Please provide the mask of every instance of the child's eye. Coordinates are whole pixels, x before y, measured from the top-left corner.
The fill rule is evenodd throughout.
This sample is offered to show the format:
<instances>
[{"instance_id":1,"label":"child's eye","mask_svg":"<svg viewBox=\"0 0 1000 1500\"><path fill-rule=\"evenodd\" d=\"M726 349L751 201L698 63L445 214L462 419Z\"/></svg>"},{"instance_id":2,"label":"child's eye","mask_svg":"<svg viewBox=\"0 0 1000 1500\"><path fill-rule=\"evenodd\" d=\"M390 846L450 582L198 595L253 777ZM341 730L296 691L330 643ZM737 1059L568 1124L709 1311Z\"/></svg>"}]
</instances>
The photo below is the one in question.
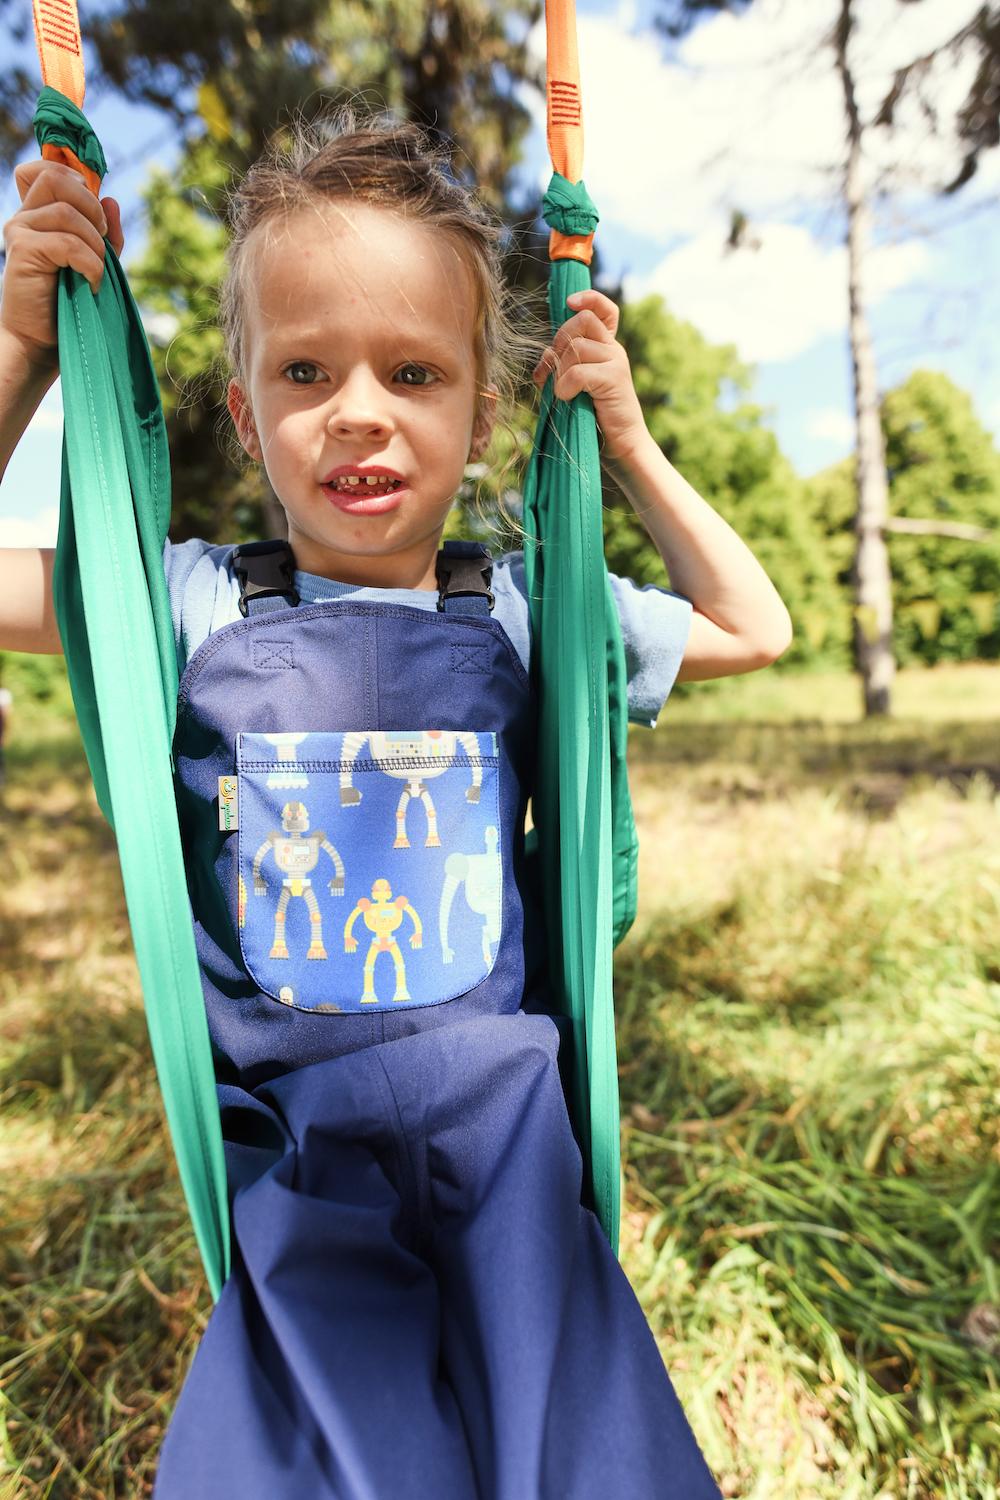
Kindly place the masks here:
<instances>
[{"instance_id":1,"label":"child's eye","mask_svg":"<svg viewBox=\"0 0 1000 1500\"><path fill-rule=\"evenodd\" d=\"M313 364L309 362L297 361L287 366L283 373L287 375L294 371L307 371L312 372L314 376L317 372L317 367ZM293 374L292 379L292 383L307 385L315 383L314 379L297 379Z\"/></svg>"},{"instance_id":2,"label":"child's eye","mask_svg":"<svg viewBox=\"0 0 1000 1500\"><path fill-rule=\"evenodd\" d=\"M408 363L401 367L397 374L400 378L410 375L416 376L416 380L402 379L402 383L419 387L436 381L438 377L426 368L414 363Z\"/></svg>"}]
</instances>

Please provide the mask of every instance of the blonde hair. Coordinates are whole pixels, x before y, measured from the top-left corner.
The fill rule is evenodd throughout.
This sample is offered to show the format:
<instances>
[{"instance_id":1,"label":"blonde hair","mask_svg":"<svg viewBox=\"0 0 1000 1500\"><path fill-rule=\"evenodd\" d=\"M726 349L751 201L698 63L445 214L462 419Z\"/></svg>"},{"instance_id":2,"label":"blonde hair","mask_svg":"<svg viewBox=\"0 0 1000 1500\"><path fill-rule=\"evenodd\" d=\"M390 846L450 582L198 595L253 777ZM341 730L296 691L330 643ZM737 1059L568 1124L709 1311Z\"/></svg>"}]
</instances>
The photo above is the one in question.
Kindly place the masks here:
<instances>
[{"instance_id":1,"label":"blonde hair","mask_svg":"<svg viewBox=\"0 0 1000 1500\"><path fill-rule=\"evenodd\" d=\"M532 304L538 296L514 290L504 276L502 242L506 230L471 188L455 178L447 154L416 124L346 104L309 123L297 117L290 126L287 145L275 140L227 197L227 220L230 232L224 276L219 295L219 319L231 377L248 390L247 308L252 292L254 270L247 244L255 230L306 208L313 209L337 200L352 199L389 210L447 233L471 275L476 309L474 344L478 392L476 418L495 387L497 423L509 433L511 455L503 470L516 461L517 437L511 418L522 385L546 343L549 329ZM231 427L227 427L237 460L246 458Z\"/></svg>"}]
</instances>

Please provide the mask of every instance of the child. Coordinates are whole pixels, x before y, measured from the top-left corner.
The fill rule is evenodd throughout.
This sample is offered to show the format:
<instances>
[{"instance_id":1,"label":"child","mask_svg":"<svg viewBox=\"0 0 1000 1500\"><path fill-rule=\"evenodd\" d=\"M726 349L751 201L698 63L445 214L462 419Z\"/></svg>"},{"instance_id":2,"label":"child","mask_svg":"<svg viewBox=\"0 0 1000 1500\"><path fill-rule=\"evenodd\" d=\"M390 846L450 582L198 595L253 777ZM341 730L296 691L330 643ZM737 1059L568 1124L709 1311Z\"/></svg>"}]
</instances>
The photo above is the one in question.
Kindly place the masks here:
<instances>
[{"instance_id":1,"label":"child","mask_svg":"<svg viewBox=\"0 0 1000 1500\"><path fill-rule=\"evenodd\" d=\"M523 823L532 781L532 700L527 674L529 616L520 557L438 556L443 527L467 464L482 458L523 346L501 278L497 229L416 128L343 116L333 132L299 132L290 153L258 162L235 195L222 318L232 373L227 402L241 445L265 471L287 518L290 553L184 543L164 551L182 674L174 748L179 812L223 1118L233 1224L233 1272L212 1315L163 1445L157 1500L252 1497L632 1500L717 1496L634 1296L592 1214L580 1207L581 1165L565 1110L529 901L523 901ZM542 355L534 379L554 375L556 397L592 394L608 463L662 554L678 594L614 580L629 666L629 716L651 724L674 682L752 670L777 658L791 638L787 611L747 547L671 467L646 431L609 298L589 290ZM55 275L67 263L99 285L104 234L122 252L118 205L96 201L68 167L33 161L15 173L24 204L5 227L8 257L0 314L0 462L4 465L56 370ZM50 552L0 552L0 648L58 651L50 594Z\"/></svg>"}]
</instances>

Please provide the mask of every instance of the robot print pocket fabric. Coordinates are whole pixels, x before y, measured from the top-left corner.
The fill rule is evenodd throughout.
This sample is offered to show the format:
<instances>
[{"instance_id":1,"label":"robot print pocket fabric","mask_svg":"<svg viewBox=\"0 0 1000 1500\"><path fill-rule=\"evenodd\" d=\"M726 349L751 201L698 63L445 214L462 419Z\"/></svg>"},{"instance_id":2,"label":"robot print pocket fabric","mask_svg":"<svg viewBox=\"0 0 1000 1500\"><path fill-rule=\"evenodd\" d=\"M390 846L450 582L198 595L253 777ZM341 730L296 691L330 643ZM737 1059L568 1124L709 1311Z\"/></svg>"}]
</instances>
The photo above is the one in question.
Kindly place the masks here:
<instances>
[{"instance_id":1,"label":"robot print pocket fabric","mask_svg":"<svg viewBox=\"0 0 1000 1500\"><path fill-rule=\"evenodd\" d=\"M456 998L478 985L493 967L501 932L502 883L496 734L418 729L398 732L239 734L237 747L239 864L237 910L240 945L248 971L263 992L286 1005L310 1011L350 1012L432 1005Z\"/></svg>"}]
</instances>

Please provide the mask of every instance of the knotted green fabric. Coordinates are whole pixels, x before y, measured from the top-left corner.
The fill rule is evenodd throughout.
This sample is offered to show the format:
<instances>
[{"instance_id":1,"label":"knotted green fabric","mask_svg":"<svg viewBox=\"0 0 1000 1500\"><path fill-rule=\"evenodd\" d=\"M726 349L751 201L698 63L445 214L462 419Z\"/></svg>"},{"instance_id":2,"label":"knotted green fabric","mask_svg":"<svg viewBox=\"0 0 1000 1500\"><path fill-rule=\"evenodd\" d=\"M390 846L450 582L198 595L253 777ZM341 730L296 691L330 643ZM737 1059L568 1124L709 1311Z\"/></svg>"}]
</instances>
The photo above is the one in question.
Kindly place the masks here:
<instances>
[{"instance_id":1,"label":"knotted green fabric","mask_svg":"<svg viewBox=\"0 0 1000 1500\"><path fill-rule=\"evenodd\" d=\"M69 147L83 164L91 169L102 179L107 173L107 164L101 145L82 112L71 100L54 89L46 86L40 91L33 123L36 139L40 148L48 144Z\"/></svg>"},{"instance_id":2,"label":"knotted green fabric","mask_svg":"<svg viewBox=\"0 0 1000 1500\"><path fill-rule=\"evenodd\" d=\"M96 298L82 275L67 267L60 272L58 291L59 359L64 410L61 503L54 586L55 605L73 696L100 807L115 830L152 1047L179 1169L212 1293L217 1297L229 1269L229 1231L224 1156L210 1044L198 969L174 798L170 749L176 716L177 660L161 555L171 513L169 460L159 392L141 319L114 251L106 243L104 276ZM87 165L104 174L102 148L84 115L69 98L46 86L40 93L34 124L37 142L68 146Z\"/></svg>"},{"instance_id":3,"label":"knotted green fabric","mask_svg":"<svg viewBox=\"0 0 1000 1500\"><path fill-rule=\"evenodd\" d=\"M533 801L554 983L561 1007L573 1025L573 1118L589 1176L594 1206L611 1243L617 1249L620 1205L619 1103L612 989L612 950L635 920L637 840L626 775L627 680L620 626L604 561L599 450L593 400L584 392L569 402L554 399L551 376L545 386L524 492L525 559L540 707L538 791ZM555 172L542 204L548 226L567 234L591 234L599 217L582 181L574 185ZM591 286L590 269L580 261L555 260L550 267L549 304L553 333L571 314L566 297Z\"/></svg>"}]
</instances>

